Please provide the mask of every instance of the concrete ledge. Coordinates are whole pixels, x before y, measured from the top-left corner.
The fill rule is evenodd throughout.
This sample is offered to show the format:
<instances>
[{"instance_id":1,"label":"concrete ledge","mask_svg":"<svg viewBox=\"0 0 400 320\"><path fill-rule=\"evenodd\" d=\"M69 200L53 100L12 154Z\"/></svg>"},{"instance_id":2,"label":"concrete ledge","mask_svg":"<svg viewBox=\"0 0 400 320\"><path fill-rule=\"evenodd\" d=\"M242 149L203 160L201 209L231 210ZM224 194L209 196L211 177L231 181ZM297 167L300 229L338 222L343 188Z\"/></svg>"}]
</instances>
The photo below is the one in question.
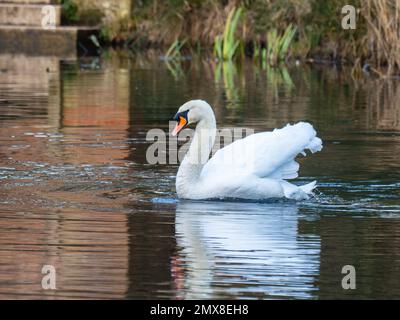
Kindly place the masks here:
<instances>
[{"instance_id":1,"label":"concrete ledge","mask_svg":"<svg viewBox=\"0 0 400 320\"><path fill-rule=\"evenodd\" d=\"M43 17L42 9L45 4L22 4L4 3L0 3L0 20L1 24L6 25L22 25L41 26ZM61 5L53 5L55 9L56 17L56 26L60 25L61 17Z\"/></svg>"},{"instance_id":2,"label":"concrete ledge","mask_svg":"<svg viewBox=\"0 0 400 320\"><path fill-rule=\"evenodd\" d=\"M34 56L56 56L62 59L76 59L77 51L77 45L79 41L85 42L91 34L98 34L98 30L95 28L83 27L57 27L56 30L47 30L40 27L25 26L4 26L0 25L0 53L21 54L26 54Z\"/></svg>"}]
</instances>

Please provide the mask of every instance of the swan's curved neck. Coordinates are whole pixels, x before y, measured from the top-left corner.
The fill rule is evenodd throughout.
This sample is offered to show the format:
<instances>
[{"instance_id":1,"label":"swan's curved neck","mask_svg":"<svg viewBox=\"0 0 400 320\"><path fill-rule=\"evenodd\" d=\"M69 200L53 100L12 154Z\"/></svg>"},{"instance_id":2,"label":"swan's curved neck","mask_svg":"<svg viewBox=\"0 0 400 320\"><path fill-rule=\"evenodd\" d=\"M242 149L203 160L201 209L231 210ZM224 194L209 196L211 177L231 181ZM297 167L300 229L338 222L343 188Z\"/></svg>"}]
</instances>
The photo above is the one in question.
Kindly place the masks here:
<instances>
[{"instance_id":1,"label":"swan's curved neck","mask_svg":"<svg viewBox=\"0 0 400 320\"><path fill-rule=\"evenodd\" d=\"M190 147L179 168L176 179L176 187L178 196L183 197L191 192L190 191L195 189L195 185L199 180L202 169L207 161L208 161L210 152L214 144L216 133L216 122L213 114L206 118L205 118L198 122Z\"/></svg>"}]
</instances>

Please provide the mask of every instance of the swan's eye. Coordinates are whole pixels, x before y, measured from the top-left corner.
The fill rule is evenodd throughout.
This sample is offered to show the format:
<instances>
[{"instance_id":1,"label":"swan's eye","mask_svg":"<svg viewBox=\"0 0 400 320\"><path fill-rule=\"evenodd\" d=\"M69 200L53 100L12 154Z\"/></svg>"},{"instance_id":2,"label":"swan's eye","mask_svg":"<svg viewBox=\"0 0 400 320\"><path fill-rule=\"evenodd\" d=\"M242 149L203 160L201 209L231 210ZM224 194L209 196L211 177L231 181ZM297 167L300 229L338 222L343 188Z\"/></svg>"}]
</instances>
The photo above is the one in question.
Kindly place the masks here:
<instances>
[{"instance_id":1,"label":"swan's eye","mask_svg":"<svg viewBox=\"0 0 400 320\"><path fill-rule=\"evenodd\" d=\"M173 116L173 120L178 121L179 121L179 117L182 117L180 116L184 117L187 122L188 122L188 119L187 118L189 110L185 110L187 111L184 111L176 113L174 117Z\"/></svg>"}]
</instances>

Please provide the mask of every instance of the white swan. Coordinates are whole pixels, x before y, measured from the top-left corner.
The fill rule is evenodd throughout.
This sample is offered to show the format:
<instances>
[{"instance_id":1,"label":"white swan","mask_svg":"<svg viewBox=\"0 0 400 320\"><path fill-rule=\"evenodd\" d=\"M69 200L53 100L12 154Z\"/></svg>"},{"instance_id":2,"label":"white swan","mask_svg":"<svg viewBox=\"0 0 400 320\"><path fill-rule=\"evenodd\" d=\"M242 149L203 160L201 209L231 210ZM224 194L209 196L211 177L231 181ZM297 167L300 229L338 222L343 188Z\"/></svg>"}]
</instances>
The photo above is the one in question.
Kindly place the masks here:
<instances>
[{"instance_id":1,"label":"white swan","mask_svg":"<svg viewBox=\"0 0 400 320\"><path fill-rule=\"evenodd\" d=\"M216 123L214 113L210 105L202 100L191 100L181 106L174 118L177 123L171 135L175 136L190 123L197 123L190 147L179 168L176 178L176 189L179 198L190 199L237 198L258 200L284 197L297 200L306 199L315 187L316 181L299 187L285 180L298 177L299 164L293 159L300 153L305 155L305 150L309 149L313 153L322 149L322 141L318 138L311 124L302 122L269 132L261 132L236 141L217 151L213 157L209 159L210 152L214 144L216 133Z\"/></svg>"}]
</instances>

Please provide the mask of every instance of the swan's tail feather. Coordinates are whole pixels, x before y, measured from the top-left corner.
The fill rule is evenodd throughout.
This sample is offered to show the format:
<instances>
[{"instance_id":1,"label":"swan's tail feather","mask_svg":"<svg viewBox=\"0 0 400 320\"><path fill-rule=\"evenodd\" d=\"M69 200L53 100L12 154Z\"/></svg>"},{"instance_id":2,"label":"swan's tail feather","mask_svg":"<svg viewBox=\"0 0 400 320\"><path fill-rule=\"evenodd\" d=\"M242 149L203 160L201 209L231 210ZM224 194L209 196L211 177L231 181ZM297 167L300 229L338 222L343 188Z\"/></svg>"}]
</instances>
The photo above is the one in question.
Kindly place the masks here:
<instances>
[{"instance_id":1,"label":"swan's tail feather","mask_svg":"<svg viewBox=\"0 0 400 320\"><path fill-rule=\"evenodd\" d=\"M314 181L305 185L301 186L297 186L286 181L282 181L281 183L285 197L289 199L300 200L308 199L309 195L316 186L316 181Z\"/></svg>"},{"instance_id":2,"label":"swan's tail feather","mask_svg":"<svg viewBox=\"0 0 400 320\"><path fill-rule=\"evenodd\" d=\"M299 188L305 192L305 193L310 194L316 186L317 181L316 180L312 182L302 186L299 186Z\"/></svg>"}]
</instances>

